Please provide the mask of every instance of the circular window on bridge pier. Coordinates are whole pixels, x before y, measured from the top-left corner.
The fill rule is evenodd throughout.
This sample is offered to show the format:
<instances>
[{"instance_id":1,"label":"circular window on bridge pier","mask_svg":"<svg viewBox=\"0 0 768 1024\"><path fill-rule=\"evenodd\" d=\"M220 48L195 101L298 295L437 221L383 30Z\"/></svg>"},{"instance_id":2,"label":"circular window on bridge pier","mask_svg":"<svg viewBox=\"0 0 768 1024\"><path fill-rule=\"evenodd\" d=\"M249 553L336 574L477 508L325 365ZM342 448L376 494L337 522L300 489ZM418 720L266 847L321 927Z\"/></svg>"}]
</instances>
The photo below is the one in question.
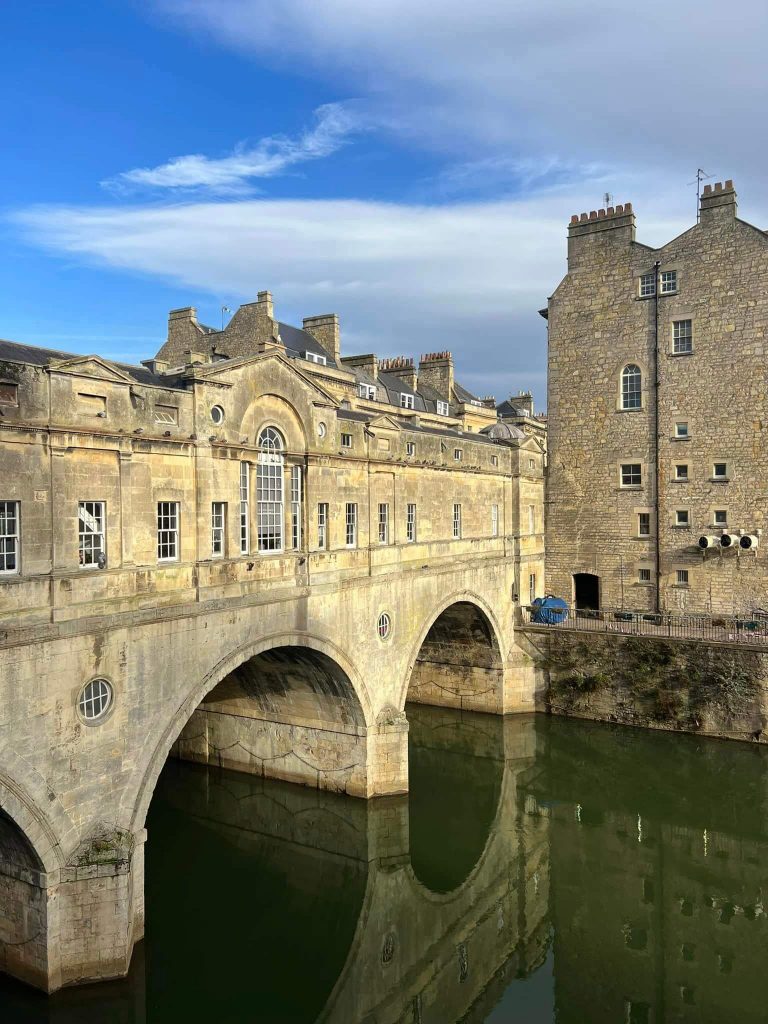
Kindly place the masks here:
<instances>
[{"instance_id":1,"label":"circular window on bridge pier","mask_svg":"<svg viewBox=\"0 0 768 1024\"><path fill-rule=\"evenodd\" d=\"M210 411L211 418L214 424L219 425L224 421L225 415L223 408L218 405L214 405Z\"/></svg>"},{"instance_id":2,"label":"circular window on bridge pier","mask_svg":"<svg viewBox=\"0 0 768 1024\"><path fill-rule=\"evenodd\" d=\"M379 616L377 624L377 630L379 638L383 640L388 639L391 633L392 623L391 616L385 612Z\"/></svg>"},{"instance_id":3,"label":"circular window on bridge pier","mask_svg":"<svg viewBox=\"0 0 768 1024\"><path fill-rule=\"evenodd\" d=\"M112 705L114 693L112 686L107 680L99 678L92 680L85 685L81 691L78 700L78 710L85 721L91 723L104 719Z\"/></svg>"}]
</instances>

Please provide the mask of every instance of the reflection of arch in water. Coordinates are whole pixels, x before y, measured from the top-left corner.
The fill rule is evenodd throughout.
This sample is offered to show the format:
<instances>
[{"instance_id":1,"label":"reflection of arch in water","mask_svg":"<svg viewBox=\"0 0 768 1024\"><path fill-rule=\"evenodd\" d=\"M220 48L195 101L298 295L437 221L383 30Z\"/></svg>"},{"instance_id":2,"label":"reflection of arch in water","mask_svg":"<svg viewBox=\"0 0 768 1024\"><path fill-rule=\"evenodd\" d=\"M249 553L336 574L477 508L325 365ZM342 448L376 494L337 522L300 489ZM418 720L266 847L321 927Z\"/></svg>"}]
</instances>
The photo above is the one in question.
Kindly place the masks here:
<instances>
[{"instance_id":1,"label":"reflection of arch in water","mask_svg":"<svg viewBox=\"0 0 768 1024\"><path fill-rule=\"evenodd\" d=\"M454 594L440 606L430 618L418 640L409 663L411 667L407 681L405 698L407 702L499 713L503 712L503 671L504 659L501 639L502 633L491 609L476 595L469 593Z\"/></svg>"},{"instance_id":2,"label":"reflection of arch in water","mask_svg":"<svg viewBox=\"0 0 768 1024\"><path fill-rule=\"evenodd\" d=\"M460 888L470 877L481 860L502 809L500 803L504 770L503 720L498 717L464 714L457 718L454 712L410 706L409 711L409 817L411 864L415 877L424 888L434 894L446 894Z\"/></svg>"},{"instance_id":3,"label":"reflection of arch in water","mask_svg":"<svg viewBox=\"0 0 768 1024\"><path fill-rule=\"evenodd\" d=\"M149 816L149 831L163 855L153 856L151 844L147 852L147 895L150 908L147 932L148 986L147 1001L159 1018L241 1020L256 1005L258 1019L314 1021L319 1016L350 954L365 896L369 869L367 802L251 776L170 761L161 777ZM190 964L198 963L202 935L222 938L206 944L205 970L190 971Z\"/></svg>"}]
</instances>

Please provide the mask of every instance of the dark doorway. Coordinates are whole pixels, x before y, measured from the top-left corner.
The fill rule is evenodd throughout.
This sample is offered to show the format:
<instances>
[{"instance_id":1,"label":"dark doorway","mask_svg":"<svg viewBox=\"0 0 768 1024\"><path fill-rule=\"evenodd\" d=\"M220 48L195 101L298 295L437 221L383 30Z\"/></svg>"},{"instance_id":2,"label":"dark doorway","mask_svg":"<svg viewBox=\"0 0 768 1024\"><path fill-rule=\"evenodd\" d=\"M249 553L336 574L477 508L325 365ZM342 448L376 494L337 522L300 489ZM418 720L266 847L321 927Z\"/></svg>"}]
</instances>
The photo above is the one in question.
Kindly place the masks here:
<instances>
[{"instance_id":1,"label":"dark doorway","mask_svg":"<svg viewBox=\"0 0 768 1024\"><path fill-rule=\"evenodd\" d=\"M577 573L573 575L574 583L574 592L575 606L577 610L600 610L600 593L599 576L588 573Z\"/></svg>"}]
</instances>

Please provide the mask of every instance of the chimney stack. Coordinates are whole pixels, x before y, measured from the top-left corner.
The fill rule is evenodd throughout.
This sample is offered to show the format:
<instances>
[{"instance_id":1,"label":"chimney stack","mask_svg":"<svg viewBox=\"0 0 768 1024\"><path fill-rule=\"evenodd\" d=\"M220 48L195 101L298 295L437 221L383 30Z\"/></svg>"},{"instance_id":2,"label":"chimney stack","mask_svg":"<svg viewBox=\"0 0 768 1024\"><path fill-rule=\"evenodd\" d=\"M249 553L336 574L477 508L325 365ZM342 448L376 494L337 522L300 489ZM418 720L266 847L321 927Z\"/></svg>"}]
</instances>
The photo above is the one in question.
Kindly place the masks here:
<instances>
[{"instance_id":1,"label":"chimney stack","mask_svg":"<svg viewBox=\"0 0 768 1024\"><path fill-rule=\"evenodd\" d=\"M736 194L732 180L728 179L724 183L718 182L713 186L709 184L705 184L700 200L700 221L703 226L707 227L719 225L735 220L737 211L737 203Z\"/></svg>"},{"instance_id":2,"label":"chimney stack","mask_svg":"<svg viewBox=\"0 0 768 1024\"><path fill-rule=\"evenodd\" d=\"M325 314L303 318L303 329L313 337L329 354L338 365L340 359L340 326L338 314Z\"/></svg>"},{"instance_id":3,"label":"chimney stack","mask_svg":"<svg viewBox=\"0 0 768 1024\"><path fill-rule=\"evenodd\" d=\"M415 391L417 390L418 378L412 357L397 356L392 358L380 360L379 365L379 372L390 374L400 379L410 388Z\"/></svg>"},{"instance_id":4,"label":"chimney stack","mask_svg":"<svg viewBox=\"0 0 768 1024\"><path fill-rule=\"evenodd\" d=\"M437 393L441 399L449 403L453 401L454 379L454 366L451 351L442 351L434 353L429 353L421 356L419 366L419 378L423 385L427 385Z\"/></svg>"},{"instance_id":5,"label":"chimney stack","mask_svg":"<svg viewBox=\"0 0 768 1024\"><path fill-rule=\"evenodd\" d=\"M570 266L573 260L589 259L598 244L601 248L606 244L629 246L635 239L636 220L630 202L623 205L611 206L587 213L573 214L568 229L568 257Z\"/></svg>"}]
</instances>

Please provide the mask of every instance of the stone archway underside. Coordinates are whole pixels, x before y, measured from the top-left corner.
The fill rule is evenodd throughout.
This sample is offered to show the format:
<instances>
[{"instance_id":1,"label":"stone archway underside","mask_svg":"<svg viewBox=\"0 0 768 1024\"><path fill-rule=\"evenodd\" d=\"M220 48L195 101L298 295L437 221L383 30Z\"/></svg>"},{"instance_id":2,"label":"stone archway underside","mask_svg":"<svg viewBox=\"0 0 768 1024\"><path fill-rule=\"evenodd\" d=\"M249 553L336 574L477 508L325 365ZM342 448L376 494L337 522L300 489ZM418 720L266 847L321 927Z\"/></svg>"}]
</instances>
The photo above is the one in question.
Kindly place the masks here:
<instances>
[{"instance_id":1,"label":"stone archway underside","mask_svg":"<svg viewBox=\"0 0 768 1024\"><path fill-rule=\"evenodd\" d=\"M324 653L306 647L282 646L253 656L229 674L206 696L172 747L172 755L179 758L363 797L407 791L406 723L385 723L367 728L363 711L350 679L339 665Z\"/></svg>"},{"instance_id":2,"label":"stone archway underside","mask_svg":"<svg viewBox=\"0 0 768 1024\"><path fill-rule=\"evenodd\" d=\"M414 664L407 696L407 702L503 714L503 663L493 628L486 616L477 606L467 601L459 601L445 609L433 623L427 634Z\"/></svg>"}]
</instances>

